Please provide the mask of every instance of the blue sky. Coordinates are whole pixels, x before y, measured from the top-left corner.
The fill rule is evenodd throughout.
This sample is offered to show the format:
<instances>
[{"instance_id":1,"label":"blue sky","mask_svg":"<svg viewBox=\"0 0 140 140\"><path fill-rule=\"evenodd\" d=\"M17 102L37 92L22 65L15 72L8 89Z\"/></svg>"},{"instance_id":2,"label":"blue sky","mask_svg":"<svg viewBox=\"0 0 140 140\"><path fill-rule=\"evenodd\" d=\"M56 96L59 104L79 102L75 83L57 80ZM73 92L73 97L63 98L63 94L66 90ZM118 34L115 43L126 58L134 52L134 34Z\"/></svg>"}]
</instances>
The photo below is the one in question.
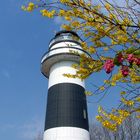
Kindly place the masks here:
<instances>
[{"instance_id":1,"label":"blue sky","mask_svg":"<svg viewBox=\"0 0 140 140\"><path fill-rule=\"evenodd\" d=\"M31 140L43 130L44 126L45 110L46 106L47 90L47 79L41 74L40 69L40 61L43 54L47 51L48 47L49 40L55 35L55 31L59 31L60 27L59 20L50 20L39 15L41 14L35 12L31 14L22 11L19 7L23 4L23 0L10 0L6 1L2 1L0 5L0 140L26 140L30 139ZM108 108L111 106L116 104L118 100L112 100L118 98L117 92L114 90L112 94L109 95L99 103L104 105ZM97 75L93 74L87 81L87 88L93 90L93 87L90 83L92 82L97 83L104 80L103 74ZM89 111L89 118L93 120L96 113L98 103L88 103ZM97 100L97 97L93 97L88 99L89 101L94 102Z\"/></svg>"}]
</instances>

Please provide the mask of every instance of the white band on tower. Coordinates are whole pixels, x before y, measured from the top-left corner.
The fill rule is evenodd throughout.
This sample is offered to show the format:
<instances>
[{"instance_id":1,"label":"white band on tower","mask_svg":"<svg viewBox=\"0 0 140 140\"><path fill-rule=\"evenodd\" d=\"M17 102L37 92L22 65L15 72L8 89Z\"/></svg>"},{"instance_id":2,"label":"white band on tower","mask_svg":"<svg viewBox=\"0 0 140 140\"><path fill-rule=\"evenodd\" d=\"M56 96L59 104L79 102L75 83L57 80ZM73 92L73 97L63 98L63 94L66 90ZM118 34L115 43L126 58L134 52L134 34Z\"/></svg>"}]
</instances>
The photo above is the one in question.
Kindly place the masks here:
<instances>
[{"instance_id":1,"label":"white band on tower","mask_svg":"<svg viewBox=\"0 0 140 140\"><path fill-rule=\"evenodd\" d=\"M72 68L72 64L76 63L75 62L69 61L62 61L60 62L59 62L53 65L50 70L49 80L48 87L49 88L54 85L56 84L63 83L72 83L77 84L83 87L85 87L85 85L84 80L82 80L78 78L69 78L63 75L63 74L67 73L65 74L74 74L76 73L76 69Z\"/></svg>"},{"instance_id":2,"label":"white band on tower","mask_svg":"<svg viewBox=\"0 0 140 140\"><path fill-rule=\"evenodd\" d=\"M58 128L54 128L48 129L48 130L44 132L44 140L90 140L89 136L89 132L87 130L79 128L73 127L56 127Z\"/></svg>"}]
</instances>

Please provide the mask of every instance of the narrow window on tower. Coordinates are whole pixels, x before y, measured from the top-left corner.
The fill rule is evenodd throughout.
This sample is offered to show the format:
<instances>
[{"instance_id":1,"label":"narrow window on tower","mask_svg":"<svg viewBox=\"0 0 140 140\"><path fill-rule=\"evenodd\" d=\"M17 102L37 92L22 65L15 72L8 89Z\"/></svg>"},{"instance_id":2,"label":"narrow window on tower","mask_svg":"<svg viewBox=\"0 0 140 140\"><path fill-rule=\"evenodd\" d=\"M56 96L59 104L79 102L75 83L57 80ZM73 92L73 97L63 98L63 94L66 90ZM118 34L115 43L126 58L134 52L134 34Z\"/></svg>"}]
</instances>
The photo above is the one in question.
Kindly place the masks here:
<instances>
[{"instance_id":1,"label":"narrow window on tower","mask_svg":"<svg viewBox=\"0 0 140 140\"><path fill-rule=\"evenodd\" d=\"M83 113L84 119L86 119L86 110L84 108Z\"/></svg>"}]
</instances>

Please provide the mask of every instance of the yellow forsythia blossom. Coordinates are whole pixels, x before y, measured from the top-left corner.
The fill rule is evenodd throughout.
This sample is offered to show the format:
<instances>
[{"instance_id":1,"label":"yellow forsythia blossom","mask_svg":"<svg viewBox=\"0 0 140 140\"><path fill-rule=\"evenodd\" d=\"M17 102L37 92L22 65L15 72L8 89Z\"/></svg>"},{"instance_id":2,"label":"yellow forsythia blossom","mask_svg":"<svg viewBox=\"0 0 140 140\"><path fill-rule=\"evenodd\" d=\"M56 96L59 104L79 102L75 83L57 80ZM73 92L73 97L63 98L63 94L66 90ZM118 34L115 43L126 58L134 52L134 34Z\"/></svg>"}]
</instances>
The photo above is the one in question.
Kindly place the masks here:
<instances>
[{"instance_id":1,"label":"yellow forsythia blossom","mask_svg":"<svg viewBox=\"0 0 140 140\"><path fill-rule=\"evenodd\" d=\"M140 102L140 97L138 97L137 96L136 101Z\"/></svg>"},{"instance_id":2,"label":"yellow forsythia blossom","mask_svg":"<svg viewBox=\"0 0 140 140\"><path fill-rule=\"evenodd\" d=\"M110 4L106 3L105 6L106 9L109 10L110 10L111 7Z\"/></svg>"},{"instance_id":3,"label":"yellow forsythia blossom","mask_svg":"<svg viewBox=\"0 0 140 140\"><path fill-rule=\"evenodd\" d=\"M53 18L54 14L55 14L55 10L49 11L45 9L44 9L40 11L42 14L42 16L47 16L45 17Z\"/></svg>"},{"instance_id":4,"label":"yellow forsythia blossom","mask_svg":"<svg viewBox=\"0 0 140 140\"><path fill-rule=\"evenodd\" d=\"M121 91L120 94L123 95L127 93L125 91Z\"/></svg>"},{"instance_id":5,"label":"yellow forsythia blossom","mask_svg":"<svg viewBox=\"0 0 140 140\"><path fill-rule=\"evenodd\" d=\"M64 16L65 15L65 11L64 10L60 10L59 12L59 16Z\"/></svg>"},{"instance_id":6,"label":"yellow forsythia blossom","mask_svg":"<svg viewBox=\"0 0 140 140\"><path fill-rule=\"evenodd\" d=\"M105 85L106 84L109 84L111 82L108 80L104 80Z\"/></svg>"},{"instance_id":7,"label":"yellow forsythia blossom","mask_svg":"<svg viewBox=\"0 0 140 140\"><path fill-rule=\"evenodd\" d=\"M93 95L93 93L89 91L85 91L85 93L88 97L89 96Z\"/></svg>"},{"instance_id":8,"label":"yellow forsythia blossom","mask_svg":"<svg viewBox=\"0 0 140 140\"><path fill-rule=\"evenodd\" d=\"M23 6L21 6L21 8L22 10L30 12L34 10L35 6L35 4L31 2L29 3L28 3L27 7Z\"/></svg>"},{"instance_id":9,"label":"yellow forsythia blossom","mask_svg":"<svg viewBox=\"0 0 140 140\"><path fill-rule=\"evenodd\" d=\"M62 28L66 30L71 30L71 27L69 25L64 24L63 23Z\"/></svg>"},{"instance_id":10,"label":"yellow forsythia blossom","mask_svg":"<svg viewBox=\"0 0 140 140\"><path fill-rule=\"evenodd\" d=\"M111 86L116 86L116 82L111 82L111 84L110 82Z\"/></svg>"},{"instance_id":11,"label":"yellow forsythia blossom","mask_svg":"<svg viewBox=\"0 0 140 140\"><path fill-rule=\"evenodd\" d=\"M68 16L65 16L65 20L70 21L72 20L72 18Z\"/></svg>"},{"instance_id":12,"label":"yellow forsythia blossom","mask_svg":"<svg viewBox=\"0 0 140 140\"><path fill-rule=\"evenodd\" d=\"M69 0L60 0L61 3L65 3L70 1Z\"/></svg>"},{"instance_id":13,"label":"yellow forsythia blossom","mask_svg":"<svg viewBox=\"0 0 140 140\"><path fill-rule=\"evenodd\" d=\"M96 52L95 48L92 46L91 45L88 49L88 52L92 54Z\"/></svg>"},{"instance_id":14,"label":"yellow forsythia blossom","mask_svg":"<svg viewBox=\"0 0 140 140\"><path fill-rule=\"evenodd\" d=\"M125 117L125 118L129 116L130 114L128 111L120 109L119 111L118 109L118 114L119 112L120 116Z\"/></svg>"},{"instance_id":15,"label":"yellow forsythia blossom","mask_svg":"<svg viewBox=\"0 0 140 140\"><path fill-rule=\"evenodd\" d=\"M127 99L123 98L121 100L125 105L132 106L134 105L134 101L130 100L125 100Z\"/></svg>"},{"instance_id":16,"label":"yellow forsythia blossom","mask_svg":"<svg viewBox=\"0 0 140 140\"><path fill-rule=\"evenodd\" d=\"M116 124L113 124L107 120L106 120L102 122L102 125L112 131L116 131L117 129Z\"/></svg>"},{"instance_id":17,"label":"yellow forsythia blossom","mask_svg":"<svg viewBox=\"0 0 140 140\"><path fill-rule=\"evenodd\" d=\"M100 114L103 110L101 106L98 106L98 111Z\"/></svg>"},{"instance_id":18,"label":"yellow forsythia blossom","mask_svg":"<svg viewBox=\"0 0 140 140\"><path fill-rule=\"evenodd\" d=\"M34 7L35 7L34 3L30 2L28 5L27 9L26 7L27 11L31 12L32 10L33 12Z\"/></svg>"},{"instance_id":19,"label":"yellow forsythia blossom","mask_svg":"<svg viewBox=\"0 0 140 140\"><path fill-rule=\"evenodd\" d=\"M105 90L105 87L102 86L98 89L102 90Z\"/></svg>"},{"instance_id":20,"label":"yellow forsythia blossom","mask_svg":"<svg viewBox=\"0 0 140 140\"><path fill-rule=\"evenodd\" d=\"M103 117L99 115L98 116L97 114L96 119L101 122L103 121Z\"/></svg>"},{"instance_id":21,"label":"yellow forsythia blossom","mask_svg":"<svg viewBox=\"0 0 140 140\"><path fill-rule=\"evenodd\" d=\"M73 21L72 23L71 21L71 26L75 27L79 27L80 25L81 24L77 21Z\"/></svg>"}]
</instances>

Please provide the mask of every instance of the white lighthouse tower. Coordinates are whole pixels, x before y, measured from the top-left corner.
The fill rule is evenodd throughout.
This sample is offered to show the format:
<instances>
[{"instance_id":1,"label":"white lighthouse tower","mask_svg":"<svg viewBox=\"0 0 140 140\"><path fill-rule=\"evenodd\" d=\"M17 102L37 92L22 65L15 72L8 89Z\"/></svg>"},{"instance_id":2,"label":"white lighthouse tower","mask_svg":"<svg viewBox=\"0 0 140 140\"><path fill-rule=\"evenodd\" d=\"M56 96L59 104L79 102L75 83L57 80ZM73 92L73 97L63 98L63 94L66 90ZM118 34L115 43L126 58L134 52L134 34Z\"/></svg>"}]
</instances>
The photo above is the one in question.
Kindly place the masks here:
<instances>
[{"instance_id":1,"label":"white lighthouse tower","mask_svg":"<svg viewBox=\"0 0 140 140\"><path fill-rule=\"evenodd\" d=\"M75 74L76 70L70 66L75 63L79 63L80 59L79 55L75 53L76 54L72 53L72 51L76 51L80 53L84 53L88 55L81 47L80 44L82 42L80 38L75 32L69 31L61 31L60 33L59 31L51 41L49 45L49 50L43 57L41 63L41 71L45 77L49 78L48 87L48 92L47 107L45 123L44 138L43 140L90 140L89 135L89 130L87 110L87 106L85 92L85 86L84 82L77 78L68 78L62 75L65 73Z\"/></svg>"}]
</instances>

